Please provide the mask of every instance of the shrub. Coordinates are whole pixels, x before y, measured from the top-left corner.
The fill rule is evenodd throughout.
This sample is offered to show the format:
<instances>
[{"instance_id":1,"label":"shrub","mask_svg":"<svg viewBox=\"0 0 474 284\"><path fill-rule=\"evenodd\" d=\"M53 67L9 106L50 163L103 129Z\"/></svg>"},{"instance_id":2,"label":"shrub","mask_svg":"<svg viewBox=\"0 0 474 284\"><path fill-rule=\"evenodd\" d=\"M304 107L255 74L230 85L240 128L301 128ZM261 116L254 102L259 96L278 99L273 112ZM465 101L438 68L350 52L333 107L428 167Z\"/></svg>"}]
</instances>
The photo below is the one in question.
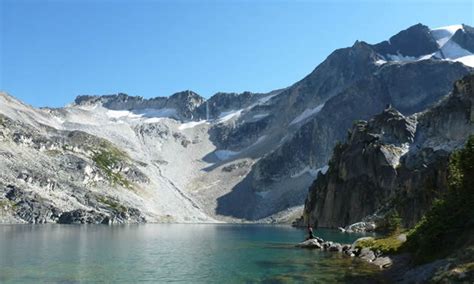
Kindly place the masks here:
<instances>
[{"instance_id":1,"label":"shrub","mask_svg":"<svg viewBox=\"0 0 474 284\"><path fill-rule=\"evenodd\" d=\"M401 219L397 211L389 211L381 220L377 221L376 227L376 231L388 234L394 234L400 231L401 229Z\"/></svg>"},{"instance_id":2,"label":"shrub","mask_svg":"<svg viewBox=\"0 0 474 284\"><path fill-rule=\"evenodd\" d=\"M461 246L468 245L473 242L472 235L474 229L474 136L470 136L464 148L454 153L451 157L449 166L448 187L448 191L445 197L434 202L433 206L425 215L422 219L408 235L406 246L408 250L413 252L418 263L428 262L438 258L446 257L456 249Z\"/></svg>"}]
</instances>

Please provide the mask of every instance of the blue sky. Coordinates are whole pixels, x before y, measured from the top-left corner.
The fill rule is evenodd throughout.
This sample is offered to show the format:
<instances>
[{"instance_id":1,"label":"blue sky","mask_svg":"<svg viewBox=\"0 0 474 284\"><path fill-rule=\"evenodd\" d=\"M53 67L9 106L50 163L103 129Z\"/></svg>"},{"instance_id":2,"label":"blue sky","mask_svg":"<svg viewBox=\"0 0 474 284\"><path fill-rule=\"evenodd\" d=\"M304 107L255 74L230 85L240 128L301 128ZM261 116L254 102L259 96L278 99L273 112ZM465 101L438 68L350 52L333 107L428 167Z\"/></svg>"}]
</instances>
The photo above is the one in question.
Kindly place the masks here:
<instances>
[{"instance_id":1,"label":"blue sky","mask_svg":"<svg viewBox=\"0 0 474 284\"><path fill-rule=\"evenodd\" d=\"M78 94L108 94L120 92L147 97L166 96L182 90L192 89L206 98L219 91L238 92L247 91L264 92L290 85L309 73L335 49L352 45L357 39L375 43L386 39L401 30L420 22L432 27L463 23L473 25L474 1L306 1L252 1L248 0L212 1L147 1L143 0L117 1L108 0L50 1L0 0L0 89L34 106L62 106L73 101Z\"/></svg>"}]
</instances>

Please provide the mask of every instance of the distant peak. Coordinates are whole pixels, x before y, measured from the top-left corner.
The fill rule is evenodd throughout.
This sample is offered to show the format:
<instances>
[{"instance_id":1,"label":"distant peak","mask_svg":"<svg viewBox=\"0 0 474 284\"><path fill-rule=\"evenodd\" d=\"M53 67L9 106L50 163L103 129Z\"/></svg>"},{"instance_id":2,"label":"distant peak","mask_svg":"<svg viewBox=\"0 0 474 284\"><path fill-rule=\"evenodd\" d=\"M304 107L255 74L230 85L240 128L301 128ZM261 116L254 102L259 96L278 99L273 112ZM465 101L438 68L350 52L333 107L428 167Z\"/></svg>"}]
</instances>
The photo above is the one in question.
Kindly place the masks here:
<instances>
[{"instance_id":1,"label":"distant peak","mask_svg":"<svg viewBox=\"0 0 474 284\"><path fill-rule=\"evenodd\" d=\"M431 34L431 30L426 26L420 23L419 23L399 32L388 40L375 45L375 49L379 54L386 55L390 54L395 55L411 56L415 57L432 53L438 51L438 45L437 43Z\"/></svg>"},{"instance_id":2,"label":"distant peak","mask_svg":"<svg viewBox=\"0 0 474 284\"><path fill-rule=\"evenodd\" d=\"M463 28L464 25L463 24L459 24L457 25L452 25L435 28L433 28L432 31L442 30L447 31L453 34L458 30Z\"/></svg>"}]
</instances>

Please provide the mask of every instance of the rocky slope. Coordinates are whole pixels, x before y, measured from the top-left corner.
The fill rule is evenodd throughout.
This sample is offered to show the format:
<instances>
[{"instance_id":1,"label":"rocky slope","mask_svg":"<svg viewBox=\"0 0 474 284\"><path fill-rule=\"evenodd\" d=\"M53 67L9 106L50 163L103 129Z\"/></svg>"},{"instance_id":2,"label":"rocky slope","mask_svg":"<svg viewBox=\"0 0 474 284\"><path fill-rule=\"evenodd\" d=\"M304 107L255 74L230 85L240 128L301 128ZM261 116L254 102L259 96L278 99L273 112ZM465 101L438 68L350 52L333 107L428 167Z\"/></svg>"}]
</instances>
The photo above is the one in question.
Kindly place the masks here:
<instances>
[{"instance_id":1,"label":"rocky slope","mask_svg":"<svg viewBox=\"0 0 474 284\"><path fill-rule=\"evenodd\" d=\"M357 121L349 132L346 142L335 147L327 173L320 173L310 188L300 225L309 223L323 227L343 227L362 220L373 220L392 210L396 210L407 227L412 227L430 207L434 199L440 196L447 188L447 175L449 156L453 150L463 146L468 137L474 133L474 75L469 75L455 83L454 88L450 95L429 110L406 117L391 106L368 121Z\"/></svg>"},{"instance_id":2,"label":"rocky slope","mask_svg":"<svg viewBox=\"0 0 474 284\"><path fill-rule=\"evenodd\" d=\"M432 30L422 25L416 25L394 36L387 42L373 45L358 41L351 47L336 50L310 74L290 87L263 94L251 93L218 93L207 100L192 91L179 92L171 96L146 99L123 94L102 96L79 96L72 105L56 109L36 109L22 103L5 93L0 95L0 114L4 123L0 126L0 202L4 203L1 219L5 222L140 222L198 222L256 220L271 221L273 213L281 220L301 209L308 189L318 172L326 170L333 146L345 137L346 131L356 119L368 119L390 103L404 115L410 115L430 107L447 93L455 80L472 71L472 28L463 25ZM40 198L46 207L31 205Z\"/></svg>"}]
</instances>

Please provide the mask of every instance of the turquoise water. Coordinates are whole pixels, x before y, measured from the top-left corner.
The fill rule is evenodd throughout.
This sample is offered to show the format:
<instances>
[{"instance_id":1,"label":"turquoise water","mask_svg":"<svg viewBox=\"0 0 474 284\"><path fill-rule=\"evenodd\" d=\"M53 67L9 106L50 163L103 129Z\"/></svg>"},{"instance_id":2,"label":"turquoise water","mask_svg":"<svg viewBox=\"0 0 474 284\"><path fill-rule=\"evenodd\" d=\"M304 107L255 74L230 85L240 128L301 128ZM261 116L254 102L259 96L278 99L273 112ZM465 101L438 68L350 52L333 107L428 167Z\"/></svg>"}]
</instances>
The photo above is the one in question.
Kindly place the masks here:
<instances>
[{"instance_id":1,"label":"turquoise water","mask_svg":"<svg viewBox=\"0 0 474 284\"><path fill-rule=\"evenodd\" d=\"M118 283L150 282L154 283L171 282L194 283L275 283L310 282L326 283L337 282L377 282L372 276L377 269L366 263L340 254L295 248L294 245L305 238L305 232L288 226L211 224L187 225L146 224L142 225L108 226L96 225L0 225L0 283L19 282L37 283L41 282L64 283L95 282ZM328 240L349 243L362 235L351 235L329 230L316 230L316 235Z\"/></svg>"}]
</instances>

